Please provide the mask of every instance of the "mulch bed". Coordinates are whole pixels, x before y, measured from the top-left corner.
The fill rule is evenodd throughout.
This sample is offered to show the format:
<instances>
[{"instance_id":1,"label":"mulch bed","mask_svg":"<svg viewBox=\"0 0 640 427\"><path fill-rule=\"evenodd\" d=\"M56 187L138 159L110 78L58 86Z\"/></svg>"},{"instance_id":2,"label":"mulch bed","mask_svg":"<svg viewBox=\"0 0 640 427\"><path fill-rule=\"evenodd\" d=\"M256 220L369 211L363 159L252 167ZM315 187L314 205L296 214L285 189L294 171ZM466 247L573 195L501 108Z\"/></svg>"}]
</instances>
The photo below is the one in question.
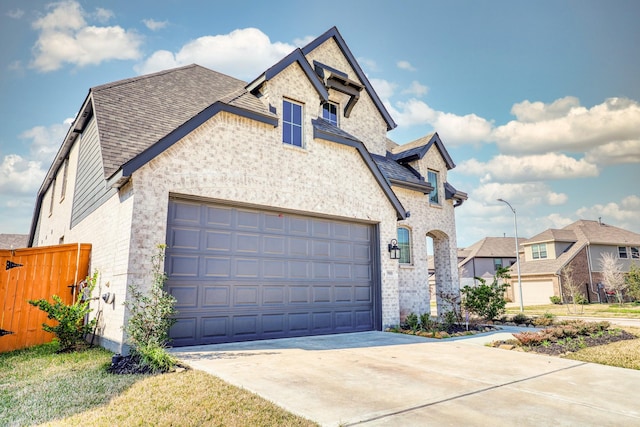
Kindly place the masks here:
<instances>
[{"instance_id":1,"label":"mulch bed","mask_svg":"<svg viewBox=\"0 0 640 427\"><path fill-rule=\"evenodd\" d=\"M147 366L140 363L139 357L130 355L126 356L114 356L112 359L112 363L106 371L113 374L151 374L152 370Z\"/></svg>"},{"instance_id":2,"label":"mulch bed","mask_svg":"<svg viewBox=\"0 0 640 427\"><path fill-rule=\"evenodd\" d=\"M553 343L547 346L534 346L526 348L529 351L549 355L556 356L580 350L581 348L597 346L609 344L620 341L633 339L637 339L638 337L622 329L619 334L613 334L605 333L604 335L596 337L589 336L585 336L571 340L568 344ZM581 347L579 344L580 340L584 343Z\"/></svg>"}]
</instances>

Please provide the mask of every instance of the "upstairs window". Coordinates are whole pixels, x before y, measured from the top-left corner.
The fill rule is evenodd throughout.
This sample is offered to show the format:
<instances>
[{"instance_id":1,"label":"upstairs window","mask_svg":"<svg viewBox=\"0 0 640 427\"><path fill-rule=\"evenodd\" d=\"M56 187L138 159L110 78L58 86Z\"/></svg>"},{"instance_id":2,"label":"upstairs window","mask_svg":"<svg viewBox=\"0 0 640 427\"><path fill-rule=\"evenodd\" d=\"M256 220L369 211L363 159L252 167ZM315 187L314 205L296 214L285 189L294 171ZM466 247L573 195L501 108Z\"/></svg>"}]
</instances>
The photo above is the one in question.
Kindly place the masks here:
<instances>
[{"instance_id":1,"label":"upstairs window","mask_svg":"<svg viewBox=\"0 0 640 427\"><path fill-rule=\"evenodd\" d=\"M536 244L531 246L533 259L546 259L547 257L547 252L546 245L547 244L544 243L540 244Z\"/></svg>"},{"instance_id":2,"label":"upstairs window","mask_svg":"<svg viewBox=\"0 0 640 427\"><path fill-rule=\"evenodd\" d=\"M408 228L402 227L397 228L397 236L398 246L400 249L400 255L399 264L411 264L410 237L410 232Z\"/></svg>"},{"instance_id":3,"label":"upstairs window","mask_svg":"<svg viewBox=\"0 0 640 427\"><path fill-rule=\"evenodd\" d=\"M640 252L638 247L630 247L631 258L634 259L640 259Z\"/></svg>"},{"instance_id":4,"label":"upstairs window","mask_svg":"<svg viewBox=\"0 0 640 427\"><path fill-rule=\"evenodd\" d=\"M69 158L66 158L64 162L63 169L63 177L61 191L61 201L64 200L64 199L66 192L67 183L68 173Z\"/></svg>"},{"instance_id":5,"label":"upstairs window","mask_svg":"<svg viewBox=\"0 0 640 427\"><path fill-rule=\"evenodd\" d=\"M51 188L51 195L49 209L49 216L51 216L53 212L54 203L55 195L56 180L55 179L52 181Z\"/></svg>"},{"instance_id":6,"label":"upstairs window","mask_svg":"<svg viewBox=\"0 0 640 427\"><path fill-rule=\"evenodd\" d=\"M628 257L627 252L627 248L625 247L618 247L618 252L620 260L621 259L627 259Z\"/></svg>"},{"instance_id":7,"label":"upstairs window","mask_svg":"<svg viewBox=\"0 0 640 427\"><path fill-rule=\"evenodd\" d=\"M338 125L338 108L337 104L329 102L323 103L322 118L337 127Z\"/></svg>"},{"instance_id":8,"label":"upstairs window","mask_svg":"<svg viewBox=\"0 0 640 427\"><path fill-rule=\"evenodd\" d=\"M429 170L428 173L427 179L430 185L434 188L429 195L429 197L430 203L439 204L438 185L438 172L436 171Z\"/></svg>"},{"instance_id":9,"label":"upstairs window","mask_svg":"<svg viewBox=\"0 0 640 427\"><path fill-rule=\"evenodd\" d=\"M295 146L302 147L303 136L302 127L302 105L288 100L283 100L283 142Z\"/></svg>"},{"instance_id":10,"label":"upstairs window","mask_svg":"<svg viewBox=\"0 0 640 427\"><path fill-rule=\"evenodd\" d=\"M503 267L502 259L500 258L494 258L494 270L496 271L501 268Z\"/></svg>"}]
</instances>

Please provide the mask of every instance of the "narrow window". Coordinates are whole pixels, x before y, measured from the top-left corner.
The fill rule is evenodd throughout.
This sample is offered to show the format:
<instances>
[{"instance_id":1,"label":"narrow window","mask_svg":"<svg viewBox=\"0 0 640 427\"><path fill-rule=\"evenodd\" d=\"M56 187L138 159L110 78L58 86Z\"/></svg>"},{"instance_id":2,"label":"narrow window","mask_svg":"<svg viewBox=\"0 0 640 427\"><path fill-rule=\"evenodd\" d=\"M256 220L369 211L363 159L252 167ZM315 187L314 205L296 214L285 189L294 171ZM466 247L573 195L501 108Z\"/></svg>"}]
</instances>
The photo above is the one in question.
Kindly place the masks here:
<instances>
[{"instance_id":1,"label":"narrow window","mask_svg":"<svg viewBox=\"0 0 640 427\"><path fill-rule=\"evenodd\" d=\"M400 249L400 257L399 262L402 264L411 264L410 235L410 230L404 227L399 227L397 230L397 234L398 246Z\"/></svg>"},{"instance_id":2,"label":"narrow window","mask_svg":"<svg viewBox=\"0 0 640 427\"><path fill-rule=\"evenodd\" d=\"M502 260L501 258L494 258L494 270L496 271L501 268L502 268L503 265Z\"/></svg>"},{"instance_id":3,"label":"narrow window","mask_svg":"<svg viewBox=\"0 0 640 427\"><path fill-rule=\"evenodd\" d=\"M61 191L61 202L64 198L66 193L67 182L68 170L68 166L69 160L67 157L64 162L63 169L63 175Z\"/></svg>"},{"instance_id":4,"label":"narrow window","mask_svg":"<svg viewBox=\"0 0 640 427\"><path fill-rule=\"evenodd\" d=\"M283 142L295 146L302 147L302 105L284 99L283 104Z\"/></svg>"},{"instance_id":5,"label":"narrow window","mask_svg":"<svg viewBox=\"0 0 640 427\"><path fill-rule=\"evenodd\" d=\"M337 115L338 108L336 104L329 102L323 103L322 118L335 126L338 126L338 113Z\"/></svg>"},{"instance_id":6,"label":"narrow window","mask_svg":"<svg viewBox=\"0 0 640 427\"><path fill-rule=\"evenodd\" d=\"M55 178L52 182L51 187L51 193L49 211L49 215L52 215L54 203L55 195L55 191L56 181Z\"/></svg>"},{"instance_id":7,"label":"narrow window","mask_svg":"<svg viewBox=\"0 0 640 427\"><path fill-rule=\"evenodd\" d=\"M631 257L633 259L640 259L640 252L638 247L630 247Z\"/></svg>"},{"instance_id":8,"label":"narrow window","mask_svg":"<svg viewBox=\"0 0 640 427\"><path fill-rule=\"evenodd\" d=\"M532 253L533 259L546 259L547 255L546 244L534 244L536 245L532 245Z\"/></svg>"},{"instance_id":9,"label":"narrow window","mask_svg":"<svg viewBox=\"0 0 640 427\"><path fill-rule=\"evenodd\" d=\"M428 172L428 181L430 185L434 188L430 194L429 197L430 203L438 204L439 202L438 189L438 172L430 170Z\"/></svg>"},{"instance_id":10,"label":"narrow window","mask_svg":"<svg viewBox=\"0 0 640 427\"><path fill-rule=\"evenodd\" d=\"M627 248L625 247L618 247L619 258L623 259L627 259L628 258L627 253Z\"/></svg>"}]
</instances>

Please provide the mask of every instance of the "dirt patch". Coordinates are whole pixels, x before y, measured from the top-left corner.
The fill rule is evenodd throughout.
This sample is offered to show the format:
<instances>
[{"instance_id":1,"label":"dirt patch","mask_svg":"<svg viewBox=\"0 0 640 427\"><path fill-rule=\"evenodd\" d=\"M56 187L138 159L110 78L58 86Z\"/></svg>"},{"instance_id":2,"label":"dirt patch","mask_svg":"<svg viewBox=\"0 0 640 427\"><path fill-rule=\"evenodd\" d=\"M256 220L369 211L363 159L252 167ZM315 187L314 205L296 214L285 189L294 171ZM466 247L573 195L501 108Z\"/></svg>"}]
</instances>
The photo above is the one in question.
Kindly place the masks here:
<instances>
[{"instance_id":1,"label":"dirt patch","mask_svg":"<svg viewBox=\"0 0 640 427\"><path fill-rule=\"evenodd\" d=\"M584 348L609 344L620 341L639 338L634 335L623 330L622 330L617 334L611 334L607 333L600 336L594 336L578 337L563 343L553 343L546 346L543 345L530 347L525 350L548 355L562 355L570 352L574 352Z\"/></svg>"}]
</instances>

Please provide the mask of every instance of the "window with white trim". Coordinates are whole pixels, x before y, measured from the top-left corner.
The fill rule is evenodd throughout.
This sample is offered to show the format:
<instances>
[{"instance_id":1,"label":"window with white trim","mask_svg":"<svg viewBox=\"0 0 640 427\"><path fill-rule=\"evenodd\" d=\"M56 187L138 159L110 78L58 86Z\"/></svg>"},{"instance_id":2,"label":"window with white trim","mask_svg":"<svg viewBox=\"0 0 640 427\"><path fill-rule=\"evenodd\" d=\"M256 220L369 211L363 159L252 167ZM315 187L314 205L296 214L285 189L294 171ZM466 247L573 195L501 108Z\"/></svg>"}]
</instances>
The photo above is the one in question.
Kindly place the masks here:
<instances>
[{"instance_id":1,"label":"window with white trim","mask_svg":"<svg viewBox=\"0 0 640 427\"><path fill-rule=\"evenodd\" d=\"M626 247L618 247L618 254L620 259L626 259L628 258L627 249Z\"/></svg>"},{"instance_id":2,"label":"window with white trim","mask_svg":"<svg viewBox=\"0 0 640 427\"><path fill-rule=\"evenodd\" d=\"M630 252L632 260L633 259L640 259L640 251L638 247L630 247Z\"/></svg>"},{"instance_id":3,"label":"window with white trim","mask_svg":"<svg viewBox=\"0 0 640 427\"><path fill-rule=\"evenodd\" d=\"M439 204L438 183L438 171L428 170L427 180L433 189L429 194L429 199L430 203Z\"/></svg>"},{"instance_id":4,"label":"window with white trim","mask_svg":"<svg viewBox=\"0 0 640 427\"><path fill-rule=\"evenodd\" d=\"M68 174L68 170L69 158L67 157L64 162L63 169L63 173L61 191L61 196L60 201L64 200L66 192Z\"/></svg>"},{"instance_id":5,"label":"window with white trim","mask_svg":"<svg viewBox=\"0 0 640 427\"><path fill-rule=\"evenodd\" d=\"M303 146L303 129L302 125L303 109L303 105L289 100L283 100L283 143L301 147Z\"/></svg>"},{"instance_id":6,"label":"window with white trim","mask_svg":"<svg viewBox=\"0 0 640 427\"><path fill-rule=\"evenodd\" d=\"M531 246L533 259L546 259L547 257L547 252L546 243L543 243L539 244L535 244Z\"/></svg>"},{"instance_id":7,"label":"window with white trim","mask_svg":"<svg viewBox=\"0 0 640 427\"><path fill-rule=\"evenodd\" d=\"M400 255L399 264L411 264L411 243L410 230L405 227L398 227L397 232L397 236L398 246L400 249Z\"/></svg>"},{"instance_id":8,"label":"window with white trim","mask_svg":"<svg viewBox=\"0 0 640 427\"><path fill-rule=\"evenodd\" d=\"M49 216L51 216L53 212L54 203L55 197L55 192L56 182L55 178L52 182L51 187L51 191L49 211Z\"/></svg>"},{"instance_id":9,"label":"window with white trim","mask_svg":"<svg viewBox=\"0 0 640 427\"><path fill-rule=\"evenodd\" d=\"M325 102L322 107L322 118L335 126L338 126L338 105L334 103L330 102Z\"/></svg>"}]
</instances>

